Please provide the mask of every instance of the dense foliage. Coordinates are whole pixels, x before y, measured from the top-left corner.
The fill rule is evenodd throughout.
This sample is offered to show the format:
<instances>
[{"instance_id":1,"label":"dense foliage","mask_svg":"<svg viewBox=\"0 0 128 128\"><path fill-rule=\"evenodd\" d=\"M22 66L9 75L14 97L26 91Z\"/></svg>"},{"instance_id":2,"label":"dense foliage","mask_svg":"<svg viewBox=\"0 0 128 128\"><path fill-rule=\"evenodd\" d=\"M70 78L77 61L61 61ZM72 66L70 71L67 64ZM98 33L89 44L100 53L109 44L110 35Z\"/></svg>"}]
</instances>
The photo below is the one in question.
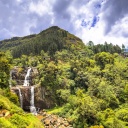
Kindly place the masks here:
<instances>
[{"instance_id":1,"label":"dense foliage","mask_svg":"<svg viewBox=\"0 0 128 128\"><path fill-rule=\"evenodd\" d=\"M32 35L24 37L14 38L13 38L9 40L4 40L0 42L0 49L5 50L7 49L12 51L13 56L15 57L19 57L24 54L27 55L31 54L38 55L40 54L41 50L45 50L43 51L48 52L51 56L57 51L61 51L59 50L70 48L71 42L76 44L83 45L82 43L78 43L82 41L81 40L73 35L64 30L63 30L56 26L54 26L46 30L41 32L37 35Z\"/></svg>"},{"instance_id":2,"label":"dense foliage","mask_svg":"<svg viewBox=\"0 0 128 128\"><path fill-rule=\"evenodd\" d=\"M9 84L10 70L12 63L12 57L9 52L3 53L4 52L0 52L0 128L44 128L41 122L35 117L31 114L26 114L19 106L19 101L17 95L11 92L9 88Z\"/></svg>"},{"instance_id":3,"label":"dense foliage","mask_svg":"<svg viewBox=\"0 0 128 128\"><path fill-rule=\"evenodd\" d=\"M25 127L30 128L44 128L41 123L37 118L30 114L26 114L20 107L18 107L19 104L18 99L16 95L10 92L8 91L10 90L1 90L0 88L0 115L4 115L1 117L0 118L0 128L27 128Z\"/></svg>"},{"instance_id":4,"label":"dense foliage","mask_svg":"<svg viewBox=\"0 0 128 128\"><path fill-rule=\"evenodd\" d=\"M115 53L120 53L118 54L122 53L122 52L121 48L117 45L113 45L112 43L108 44L106 41L104 44L100 44L94 45L95 44L91 41L90 40L87 44L89 47L95 54L101 52L108 52L112 54ZM125 47L124 45L123 47Z\"/></svg>"},{"instance_id":5,"label":"dense foliage","mask_svg":"<svg viewBox=\"0 0 128 128\"><path fill-rule=\"evenodd\" d=\"M48 90L52 92L51 95L52 99L55 103L56 107L51 110L50 113L55 113L67 118L72 122L74 128L128 128L128 75L128 59L120 55L121 49L118 45L114 46L115 45L105 43L104 45L95 45L91 42L86 46L84 46L80 39L56 27L52 27L42 32L38 35L33 36L28 38L16 38L13 43L9 43L13 40L6 41L4 46L2 42L1 45L5 49L10 45L16 44L9 49L13 49L13 53L14 57L20 57L12 59L11 65L15 65L21 67L29 66L38 68L39 73L38 78L37 76L35 82L43 86ZM10 60L1 53L2 60L0 66L4 65L4 71L1 67L1 71L6 77L2 77L3 75L0 76L0 86L3 87L8 85L8 75L9 70ZM14 114L10 119L4 122L11 126L10 121L13 125L17 125L17 122L14 120L19 120L20 125L21 121L25 122L24 126L27 126L28 120L26 122L23 114L20 118L18 114ZM0 119L0 123L2 122L1 120L6 120L2 118ZM19 40L21 41L21 45L20 45ZM5 61L7 62L5 65Z\"/></svg>"}]
</instances>

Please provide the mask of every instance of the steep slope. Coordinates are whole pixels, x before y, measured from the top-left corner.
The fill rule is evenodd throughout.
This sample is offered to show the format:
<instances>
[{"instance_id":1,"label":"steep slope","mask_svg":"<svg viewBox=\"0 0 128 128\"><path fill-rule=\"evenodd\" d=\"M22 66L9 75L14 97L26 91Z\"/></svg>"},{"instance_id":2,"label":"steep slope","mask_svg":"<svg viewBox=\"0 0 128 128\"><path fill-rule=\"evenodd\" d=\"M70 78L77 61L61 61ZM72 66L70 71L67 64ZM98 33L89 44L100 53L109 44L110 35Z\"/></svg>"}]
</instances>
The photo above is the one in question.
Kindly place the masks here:
<instances>
[{"instance_id":1,"label":"steep slope","mask_svg":"<svg viewBox=\"0 0 128 128\"><path fill-rule=\"evenodd\" d=\"M35 55L40 54L41 50L44 50L46 52L48 51L50 55L52 55L57 51L61 51L63 49L70 49L70 48L72 44L76 46L83 47L84 45L82 41L82 40L66 31L56 26L53 26L43 31L36 35L31 35L23 37L14 37L11 39L0 41L0 50L11 50L14 57L19 57L23 54L27 55L31 54Z\"/></svg>"},{"instance_id":2,"label":"steep slope","mask_svg":"<svg viewBox=\"0 0 128 128\"><path fill-rule=\"evenodd\" d=\"M41 123L39 119L31 114L25 113L21 108L17 106L17 100L18 100L16 95L6 90L0 89L0 128L27 128L25 127L30 128L44 128L43 124Z\"/></svg>"}]
</instances>

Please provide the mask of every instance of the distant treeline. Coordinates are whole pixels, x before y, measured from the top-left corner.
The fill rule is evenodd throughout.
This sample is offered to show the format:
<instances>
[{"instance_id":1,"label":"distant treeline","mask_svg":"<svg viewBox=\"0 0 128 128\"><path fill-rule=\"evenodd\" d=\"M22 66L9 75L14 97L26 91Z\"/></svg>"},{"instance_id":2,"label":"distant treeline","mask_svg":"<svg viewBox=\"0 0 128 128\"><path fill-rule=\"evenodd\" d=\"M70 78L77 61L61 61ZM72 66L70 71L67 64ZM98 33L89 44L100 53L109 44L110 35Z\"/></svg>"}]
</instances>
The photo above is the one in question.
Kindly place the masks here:
<instances>
[{"instance_id":1,"label":"distant treeline","mask_svg":"<svg viewBox=\"0 0 128 128\"><path fill-rule=\"evenodd\" d=\"M109 43L105 42L104 44L100 44L94 45L95 44L91 41L90 40L87 44L88 47L95 53L104 52L108 52L112 54L115 53L119 53L119 55L122 51L122 50L118 45L114 45L111 43Z\"/></svg>"}]
</instances>

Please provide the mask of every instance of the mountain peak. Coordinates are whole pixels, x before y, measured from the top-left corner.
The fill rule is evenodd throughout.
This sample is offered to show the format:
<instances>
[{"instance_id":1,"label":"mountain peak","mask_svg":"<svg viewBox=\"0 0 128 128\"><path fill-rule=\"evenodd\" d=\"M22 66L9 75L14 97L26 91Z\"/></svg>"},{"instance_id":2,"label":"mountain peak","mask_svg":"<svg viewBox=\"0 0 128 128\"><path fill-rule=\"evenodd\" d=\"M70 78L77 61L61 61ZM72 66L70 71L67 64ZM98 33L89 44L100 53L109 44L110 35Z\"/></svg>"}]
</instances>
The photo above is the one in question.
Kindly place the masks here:
<instances>
[{"instance_id":1,"label":"mountain peak","mask_svg":"<svg viewBox=\"0 0 128 128\"><path fill-rule=\"evenodd\" d=\"M52 26L45 30L44 30L38 34L30 35L23 37L11 38L13 39L5 40L1 41L0 46L0 50L11 50L14 57L19 57L23 54L28 55L32 53L32 54L37 55L35 54L40 54L41 50L44 50L46 52L50 51L49 52L53 51L52 55L53 54L57 51L59 51L63 49L67 49L72 46L71 45L71 44L78 45L82 45L83 47L83 43L81 39L72 34L71 34L67 31L58 27L59 26Z\"/></svg>"}]
</instances>

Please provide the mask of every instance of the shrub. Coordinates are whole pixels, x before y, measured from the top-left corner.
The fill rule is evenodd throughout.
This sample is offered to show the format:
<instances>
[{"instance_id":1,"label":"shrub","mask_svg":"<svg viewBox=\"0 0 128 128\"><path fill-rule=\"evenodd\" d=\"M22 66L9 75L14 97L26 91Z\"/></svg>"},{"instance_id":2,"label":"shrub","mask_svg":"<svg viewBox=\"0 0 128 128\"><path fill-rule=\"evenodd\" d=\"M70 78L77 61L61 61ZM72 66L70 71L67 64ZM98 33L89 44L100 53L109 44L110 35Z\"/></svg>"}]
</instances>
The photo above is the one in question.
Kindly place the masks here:
<instances>
[{"instance_id":1,"label":"shrub","mask_svg":"<svg viewBox=\"0 0 128 128\"><path fill-rule=\"evenodd\" d=\"M17 95L9 91L11 90L7 89L4 91L4 96L5 96L12 102L17 105L19 105L19 103Z\"/></svg>"},{"instance_id":2,"label":"shrub","mask_svg":"<svg viewBox=\"0 0 128 128\"><path fill-rule=\"evenodd\" d=\"M0 95L0 109L5 109L10 110L11 109L9 100L6 98Z\"/></svg>"},{"instance_id":3,"label":"shrub","mask_svg":"<svg viewBox=\"0 0 128 128\"><path fill-rule=\"evenodd\" d=\"M0 109L4 109L12 111L11 112L11 114L16 113L23 113L23 110L19 107L11 102L9 101L11 100L7 100L9 99L1 95L0 96Z\"/></svg>"},{"instance_id":4,"label":"shrub","mask_svg":"<svg viewBox=\"0 0 128 128\"><path fill-rule=\"evenodd\" d=\"M123 126L122 121L121 123L118 119L114 118L108 118L106 122L104 124L105 128L124 128L124 124Z\"/></svg>"},{"instance_id":5,"label":"shrub","mask_svg":"<svg viewBox=\"0 0 128 128\"><path fill-rule=\"evenodd\" d=\"M119 109L121 110L117 111L117 118L123 121L128 122L128 109Z\"/></svg>"},{"instance_id":6,"label":"shrub","mask_svg":"<svg viewBox=\"0 0 128 128\"><path fill-rule=\"evenodd\" d=\"M15 113L16 114L11 115L13 116L9 118L9 121L18 128L44 128L42 124L36 117L31 114L21 114L19 115Z\"/></svg>"},{"instance_id":7,"label":"shrub","mask_svg":"<svg viewBox=\"0 0 128 128\"><path fill-rule=\"evenodd\" d=\"M0 118L0 128L16 128L16 127L3 117L4 118Z\"/></svg>"},{"instance_id":8,"label":"shrub","mask_svg":"<svg viewBox=\"0 0 128 128\"><path fill-rule=\"evenodd\" d=\"M11 123L15 125L19 128L26 128L29 124L30 123L26 120L28 119L25 119L25 117L21 115L15 114L14 115L13 114L9 120Z\"/></svg>"}]
</instances>

